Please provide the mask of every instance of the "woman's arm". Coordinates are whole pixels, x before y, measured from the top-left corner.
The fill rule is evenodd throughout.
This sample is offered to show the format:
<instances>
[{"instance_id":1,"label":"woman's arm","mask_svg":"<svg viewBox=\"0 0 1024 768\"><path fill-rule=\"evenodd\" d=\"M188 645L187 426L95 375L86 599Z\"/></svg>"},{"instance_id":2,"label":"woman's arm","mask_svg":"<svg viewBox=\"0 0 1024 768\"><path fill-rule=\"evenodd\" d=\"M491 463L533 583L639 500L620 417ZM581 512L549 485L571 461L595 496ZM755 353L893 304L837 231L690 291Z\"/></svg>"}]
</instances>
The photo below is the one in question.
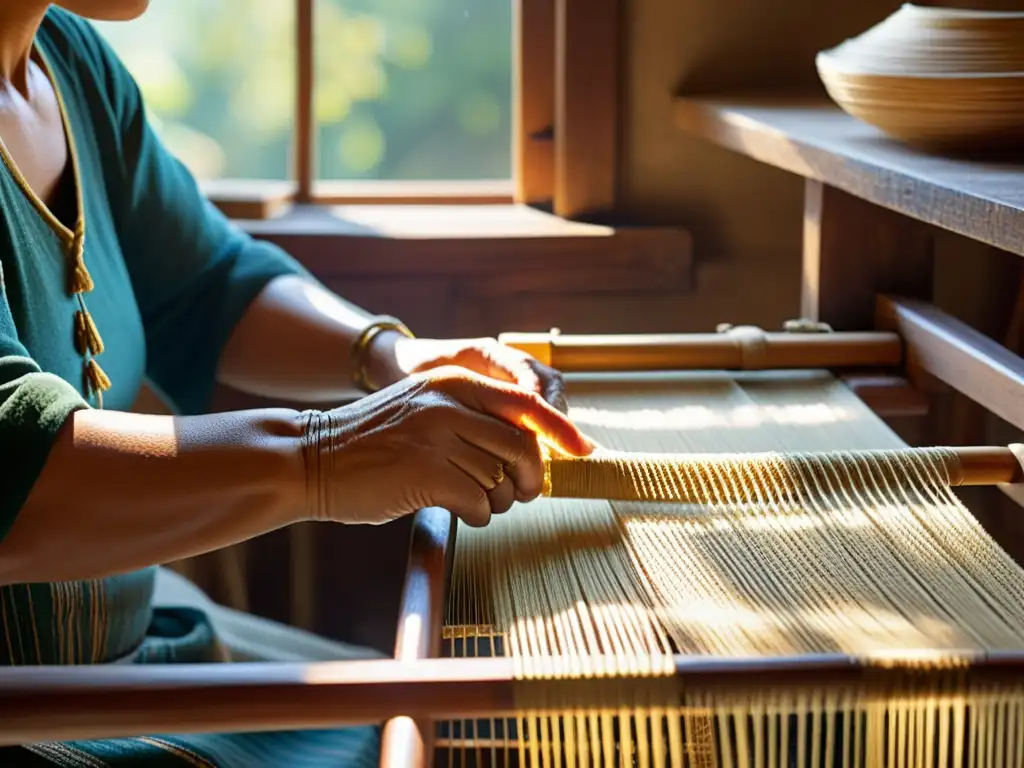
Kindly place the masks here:
<instances>
[{"instance_id":1,"label":"woman's arm","mask_svg":"<svg viewBox=\"0 0 1024 768\"><path fill-rule=\"evenodd\" d=\"M357 393L353 383L351 354L357 337L373 320L374 316L330 292L308 277L287 275L273 279L250 305L233 331L221 355L218 376L221 381L237 389L257 395L309 402L331 402ZM394 346L403 336L396 331L383 331L372 338L369 375L373 382L392 383L405 374L398 367Z\"/></svg>"},{"instance_id":2,"label":"woman's arm","mask_svg":"<svg viewBox=\"0 0 1024 768\"><path fill-rule=\"evenodd\" d=\"M73 412L58 434L44 466L7 536L0 541L0 584L61 581L99 578L214 550L292 523L304 516L304 469L300 453L301 417L296 412L281 409L178 418L87 410Z\"/></svg>"},{"instance_id":3,"label":"woman's arm","mask_svg":"<svg viewBox=\"0 0 1024 768\"><path fill-rule=\"evenodd\" d=\"M253 301L231 333L219 361L218 379L240 390L267 397L312 402L332 402L354 394L352 351L356 339L375 317L330 292L309 278L289 275L274 278ZM374 335L359 362L370 381L377 386L388 386L411 374L448 366L458 366L541 395L549 404L566 411L561 375L524 353L498 344L494 339L411 339L396 331L386 330Z\"/></svg>"},{"instance_id":4,"label":"woman's arm","mask_svg":"<svg viewBox=\"0 0 1024 768\"><path fill-rule=\"evenodd\" d=\"M455 368L407 379L355 404L326 413L267 410L181 418L77 409L58 431L47 458L7 536L0 543L0 584L93 579L179 559L235 543L302 519L355 523L382 523L425 507L444 506L472 525L486 525L492 514L506 512L515 500L528 501L542 492L544 469L537 433L570 455L587 455L594 447L569 421L535 395Z\"/></svg>"}]
</instances>

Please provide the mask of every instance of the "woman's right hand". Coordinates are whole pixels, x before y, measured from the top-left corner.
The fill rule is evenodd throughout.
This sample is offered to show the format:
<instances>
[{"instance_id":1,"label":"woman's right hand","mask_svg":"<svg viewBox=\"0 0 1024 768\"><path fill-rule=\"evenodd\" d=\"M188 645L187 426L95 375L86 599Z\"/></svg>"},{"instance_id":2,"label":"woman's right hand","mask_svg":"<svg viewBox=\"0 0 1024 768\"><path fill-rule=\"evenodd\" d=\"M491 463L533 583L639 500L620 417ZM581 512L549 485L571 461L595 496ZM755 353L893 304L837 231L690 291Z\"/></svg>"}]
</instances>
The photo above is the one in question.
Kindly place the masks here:
<instances>
[{"instance_id":1,"label":"woman's right hand","mask_svg":"<svg viewBox=\"0 0 1024 768\"><path fill-rule=\"evenodd\" d=\"M538 436L568 455L587 456L595 447L565 416L543 401L538 394L452 366L414 375L350 405L332 411L307 413L303 441L307 506L313 519L353 523L384 523L423 508L444 507L473 527L486 525L492 514L504 513L517 501L531 501L542 492L544 470Z\"/></svg>"}]
</instances>

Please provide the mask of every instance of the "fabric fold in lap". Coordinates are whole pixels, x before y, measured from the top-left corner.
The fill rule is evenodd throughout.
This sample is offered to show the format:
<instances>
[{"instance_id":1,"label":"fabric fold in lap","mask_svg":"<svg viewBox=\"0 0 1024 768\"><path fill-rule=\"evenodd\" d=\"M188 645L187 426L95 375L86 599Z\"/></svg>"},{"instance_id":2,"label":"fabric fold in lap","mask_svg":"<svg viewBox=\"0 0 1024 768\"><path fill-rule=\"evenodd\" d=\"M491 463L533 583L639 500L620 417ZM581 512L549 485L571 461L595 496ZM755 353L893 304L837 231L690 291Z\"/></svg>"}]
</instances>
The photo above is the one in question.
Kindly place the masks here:
<instances>
[{"instance_id":1,"label":"fabric fold in lap","mask_svg":"<svg viewBox=\"0 0 1024 768\"><path fill-rule=\"evenodd\" d=\"M175 608L189 608L198 610L207 616L218 639L235 662L246 661L308 662L383 658L384 655L373 649L332 640L292 627L216 604L194 583L169 568L158 568L153 602L156 610Z\"/></svg>"},{"instance_id":2,"label":"fabric fold in lap","mask_svg":"<svg viewBox=\"0 0 1024 768\"><path fill-rule=\"evenodd\" d=\"M198 766L222 768L278 768L284 764L296 768L377 768L379 757L379 726L333 730L223 734L154 735L146 737L40 744L19 748L0 749L0 765L6 767L57 766L64 768L162 768L166 766ZM156 569L153 620L143 646L114 663L203 663L229 660L251 662L323 662L376 658L382 656L374 650L335 641L216 605L197 585L166 567Z\"/></svg>"}]
</instances>

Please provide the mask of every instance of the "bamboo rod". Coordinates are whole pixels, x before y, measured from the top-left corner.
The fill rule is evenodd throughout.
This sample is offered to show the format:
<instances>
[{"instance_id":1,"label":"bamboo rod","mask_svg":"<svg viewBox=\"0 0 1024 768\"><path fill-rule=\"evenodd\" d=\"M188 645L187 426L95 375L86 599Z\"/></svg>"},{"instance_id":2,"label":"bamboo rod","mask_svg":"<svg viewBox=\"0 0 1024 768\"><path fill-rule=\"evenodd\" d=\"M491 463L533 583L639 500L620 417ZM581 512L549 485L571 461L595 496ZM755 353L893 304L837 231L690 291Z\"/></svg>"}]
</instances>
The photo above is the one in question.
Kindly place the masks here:
<instances>
[{"instance_id":1,"label":"bamboo rod","mask_svg":"<svg viewBox=\"0 0 1024 768\"><path fill-rule=\"evenodd\" d=\"M1024 687L1024 652L1002 652L992 654L922 653L902 659L858 658L833 653L777 658L675 657L675 676L622 676L609 678L516 680L511 658L432 659L408 661L386 660L301 664L287 663L50 667L10 668L0 678L0 746L50 741L127 737L163 733L241 732L313 729L372 724L403 716L419 720L443 720L514 716L524 708L558 711L621 705L625 699L664 689L667 683L718 694L783 691L797 685L824 687L852 683L864 697L906 693L914 680L930 681L949 672L958 684L981 680ZM951 697L959 693L955 686L949 688Z\"/></svg>"},{"instance_id":2,"label":"bamboo rod","mask_svg":"<svg viewBox=\"0 0 1024 768\"><path fill-rule=\"evenodd\" d=\"M888 367L899 365L902 359L902 343L898 335L890 332L768 333L752 328L738 328L725 333L703 334L640 334L576 335L517 333L502 333L499 338L502 343L527 352L542 362L566 373L594 371L709 370L755 370L805 368Z\"/></svg>"},{"instance_id":3,"label":"bamboo rod","mask_svg":"<svg viewBox=\"0 0 1024 768\"><path fill-rule=\"evenodd\" d=\"M624 501L658 501L688 503L742 503L748 499L749 484L758 482L757 468L771 460L784 471L772 474L776 487L786 490L787 477L805 477L810 473L826 480L826 484L848 483L854 478L867 478L867 483L880 478L897 482L913 467L907 462L929 457L937 471L946 472L950 486L984 486L1022 482L1024 475L1020 462L1011 450L1005 447L957 447L953 448L911 448L887 451L833 452L790 454L767 454L763 453L706 455L636 454L599 454L585 458L551 458L546 463L544 495L561 498L591 498ZM828 468L836 460L854 471L840 474ZM733 475L745 478L743 483L727 482Z\"/></svg>"}]
</instances>

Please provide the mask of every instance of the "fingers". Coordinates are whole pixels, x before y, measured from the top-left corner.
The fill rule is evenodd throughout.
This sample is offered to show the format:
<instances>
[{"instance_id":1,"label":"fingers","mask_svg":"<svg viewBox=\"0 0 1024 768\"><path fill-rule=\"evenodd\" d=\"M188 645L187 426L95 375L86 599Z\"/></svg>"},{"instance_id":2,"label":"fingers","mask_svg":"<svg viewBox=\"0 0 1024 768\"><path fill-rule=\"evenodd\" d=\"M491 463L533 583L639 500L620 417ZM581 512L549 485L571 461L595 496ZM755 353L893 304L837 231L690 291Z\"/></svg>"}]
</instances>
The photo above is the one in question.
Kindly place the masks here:
<instances>
[{"instance_id":1,"label":"fingers","mask_svg":"<svg viewBox=\"0 0 1024 768\"><path fill-rule=\"evenodd\" d=\"M457 508L448 508L471 525L486 525L491 515L505 513L516 500L517 492L512 476L507 473L501 461L487 452L468 444L464 444L452 452L447 458L449 464L460 472L462 476L470 478L476 486L471 490L459 479L458 487L460 494L465 493L455 503ZM481 490L485 496L481 501Z\"/></svg>"},{"instance_id":2,"label":"fingers","mask_svg":"<svg viewBox=\"0 0 1024 768\"><path fill-rule=\"evenodd\" d=\"M523 458L517 462L513 462L506 465L506 472L512 479L515 489L515 499L522 502L531 501L541 494L543 489L545 469L544 463L537 437L534 433L522 430L517 430L524 445L522 453Z\"/></svg>"},{"instance_id":3,"label":"fingers","mask_svg":"<svg viewBox=\"0 0 1024 768\"><path fill-rule=\"evenodd\" d=\"M517 349L501 344L495 339L478 339L459 342L463 345L455 353L436 359L431 367L436 369L446 364L454 364L503 382L514 384L527 391L539 394L558 411L567 412L567 405L564 395L564 383L559 372Z\"/></svg>"},{"instance_id":4,"label":"fingers","mask_svg":"<svg viewBox=\"0 0 1024 768\"><path fill-rule=\"evenodd\" d=\"M431 479L431 483L438 489L435 503L456 516L468 525L475 527L485 527L491 518L491 501L487 492L477 480L453 462L449 461L438 472L438 476Z\"/></svg>"},{"instance_id":5,"label":"fingers","mask_svg":"<svg viewBox=\"0 0 1024 768\"><path fill-rule=\"evenodd\" d=\"M532 433L485 414L467 408L452 420L451 426L460 439L475 451L481 451L490 459L490 465L483 468L482 473L494 475L495 463L505 466L505 473L510 475L515 487L515 498L522 501L534 499L542 490L544 471L543 459L536 436ZM476 477L487 486L488 477Z\"/></svg>"},{"instance_id":6,"label":"fingers","mask_svg":"<svg viewBox=\"0 0 1024 768\"><path fill-rule=\"evenodd\" d=\"M537 497L543 489L544 465L539 446L533 434L486 416L467 411L465 422L456 427L460 439L466 443L464 447L453 452L453 459L488 491L506 479L509 483L509 500L530 501Z\"/></svg>"},{"instance_id":7,"label":"fingers","mask_svg":"<svg viewBox=\"0 0 1024 768\"><path fill-rule=\"evenodd\" d=\"M564 381L560 373L534 359L530 358L527 363L535 372L536 376L540 383L540 392L544 400L554 408L562 413L568 413L568 406L564 390Z\"/></svg>"},{"instance_id":8,"label":"fingers","mask_svg":"<svg viewBox=\"0 0 1024 768\"><path fill-rule=\"evenodd\" d=\"M463 438L459 438L459 442L453 445L447 457L448 461L457 467L470 477L486 491L491 491L506 479L506 459L492 453L467 441Z\"/></svg>"},{"instance_id":9,"label":"fingers","mask_svg":"<svg viewBox=\"0 0 1024 768\"><path fill-rule=\"evenodd\" d=\"M586 456L593 452L595 446L566 416L544 401L540 395L469 373L465 373L445 381L449 393L465 405L513 425L530 430L562 452L574 456Z\"/></svg>"},{"instance_id":10,"label":"fingers","mask_svg":"<svg viewBox=\"0 0 1024 768\"><path fill-rule=\"evenodd\" d=\"M564 383L560 372L517 350L494 341L484 347L488 365L487 373L497 379L511 381L527 391L539 393L546 402L557 410L566 413L568 408L564 393Z\"/></svg>"},{"instance_id":11,"label":"fingers","mask_svg":"<svg viewBox=\"0 0 1024 768\"><path fill-rule=\"evenodd\" d=\"M492 514L502 514L508 511L516 500L516 490L511 478L506 475L496 488L487 493L490 504Z\"/></svg>"}]
</instances>

